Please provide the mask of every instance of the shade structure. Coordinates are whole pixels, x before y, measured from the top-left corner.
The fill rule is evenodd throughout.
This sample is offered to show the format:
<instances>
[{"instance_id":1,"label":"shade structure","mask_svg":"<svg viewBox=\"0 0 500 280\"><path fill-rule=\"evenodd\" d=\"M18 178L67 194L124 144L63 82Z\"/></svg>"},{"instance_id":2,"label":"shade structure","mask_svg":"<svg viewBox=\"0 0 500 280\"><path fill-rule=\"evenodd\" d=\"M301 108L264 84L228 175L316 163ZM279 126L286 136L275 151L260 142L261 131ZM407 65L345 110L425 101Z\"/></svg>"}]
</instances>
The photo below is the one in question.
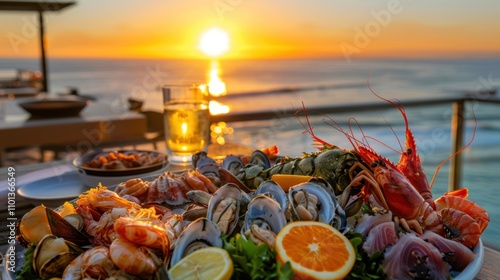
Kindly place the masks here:
<instances>
[{"instance_id":1,"label":"shade structure","mask_svg":"<svg viewBox=\"0 0 500 280\"><path fill-rule=\"evenodd\" d=\"M0 11L29 11L38 13L39 25L39 31L41 55L40 58L41 62L42 82L42 92L48 92L48 75L45 50L45 44L44 23L43 16L44 12L52 12L59 11L76 3L74 2L50 1L4 1L0 0Z\"/></svg>"}]
</instances>

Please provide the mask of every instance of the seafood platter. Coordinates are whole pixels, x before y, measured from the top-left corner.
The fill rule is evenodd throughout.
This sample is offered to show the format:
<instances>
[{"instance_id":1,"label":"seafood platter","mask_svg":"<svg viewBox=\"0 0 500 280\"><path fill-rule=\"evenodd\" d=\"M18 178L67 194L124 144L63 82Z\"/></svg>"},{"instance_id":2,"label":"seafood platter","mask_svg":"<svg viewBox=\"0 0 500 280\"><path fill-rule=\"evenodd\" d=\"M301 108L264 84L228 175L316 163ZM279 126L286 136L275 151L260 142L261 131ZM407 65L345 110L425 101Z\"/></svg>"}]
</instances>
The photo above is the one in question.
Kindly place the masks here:
<instances>
[{"instance_id":1,"label":"seafood platter","mask_svg":"<svg viewBox=\"0 0 500 280\"><path fill-rule=\"evenodd\" d=\"M307 124L306 129L321 147L318 152L306 153L297 158L277 157L277 147L258 150L247 156L229 155L221 160L213 160L204 151L193 156L193 169L177 173L166 172L146 178L132 178L113 186L98 185L54 210L41 205L34 208L23 217L18 226L18 241L24 248L24 266L16 268L16 279L316 279L470 279L480 270L483 254L480 236L489 223L489 216L483 208L467 198L469 192L466 188L434 197L422 167L411 131L407 129L405 147L397 164L377 154L366 142L344 132L353 145L349 148L337 147L317 138ZM302 252L299 259L296 252Z\"/></svg>"}]
</instances>

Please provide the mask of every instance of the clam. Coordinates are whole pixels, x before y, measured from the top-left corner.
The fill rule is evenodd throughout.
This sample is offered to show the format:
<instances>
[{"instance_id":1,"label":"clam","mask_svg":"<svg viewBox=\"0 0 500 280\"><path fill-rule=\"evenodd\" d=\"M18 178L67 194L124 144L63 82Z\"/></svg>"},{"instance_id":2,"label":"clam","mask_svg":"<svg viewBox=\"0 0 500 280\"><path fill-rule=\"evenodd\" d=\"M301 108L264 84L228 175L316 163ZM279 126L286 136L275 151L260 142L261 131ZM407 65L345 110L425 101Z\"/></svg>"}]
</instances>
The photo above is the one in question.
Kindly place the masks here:
<instances>
[{"instance_id":1,"label":"clam","mask_svg":"<svg viewBox=\"0 0 500 280\"><path fill-rule=\"evenodd\" d=\"M23 247L28 247L30 243L37 243L46 235L52 233L50 226L48 222L46 213L45 206L41 205L34 208L25 214L18 225L18 239Z\"/></svg>"},{"instance_id":2,"label":"clam","mask_svg":"<svg viewBox=\"0 0 500 280\"><path fill-rule=\"evenodd\" d=\"M235 184L227 183L215 192L209 202L208 206L207 219L215 223L223 234L230 235L238 225L242 194L241 190Z\"/></svg>"},{"instance_id":3,"label":"clam","mask_svg":"<svg viewBox=\"0 0 500 280\"><path fill-rule=\"evenodd\" d=\"M251 238L256 244L265 243L272 248L274 245L274 241L275 237L287 222L285 215L280 205L273 199L265 195L257 195L249 202L247 213L246 211L243 227L241 231L243 235Z\"/></svg>"},{"instance_id":4,"label":"clam","mask_svg":"<svg viewBox=\"0 0 500 280\"><path fill-rule=\"evenodd\" d=\"M46 215L53 235L64 238L66 240L74 243L78 245L82 246L90 244L88 237L80 231L83 227L83 219L80 215L76 213L67 215L63 218L56 212L50 208L46 208Z\"/></svg>"},{"instance_id":5,"label":"clam","mask_svg":"<svg viewBox=\"0 0 500 280\"><path fill-rule=\"evenodd\" d=\"M85 245L90 244L87 236L80 231L83 227L83 218L77 213L67 215L63 218L55 211L42 205L41 205L34 208L23 216L18 226L18 239L22 245L26 247L31 243L38 243L42 238L48 234L52 234L58 237L62 237L67 240L80 245Z\"/></svg>"},{"instance_id":6,"label":"clam","mask_svg":"<svg viewBox=\"0 0 500 280\"><path fill-rule=\"evenodd\" d=\"M35 272L39 274L42 279L49 279L55 277L61 277L66 266L82 252L82 251L76 244L51 234L49 234L40 240L35 249L33 255L33 267Z\"/></svg>"},{"instance_id":7,"label":"clam","mask_svg":"<svg viewBox=\"0 0 500 280\"><path fill-rule=\"evenodd\" d=\"M190 223L182 232L179 236L176 242L172 253L170 266L174 265L185 256L200 248L212 246L222 248L221 232L216 224L206 218L202 217Z\"/></svg>"},{"instance_id":8,"label":"clam","mask_svg":"<svg viewBox=\"0 0 500 280\"><path fill-rule=\"evenodd\" d=\"M287 209L288 201L286 194L282 188L275 182L271 180L270 180L263 182L256 191L255 194L256 196L262 194L268 196L274 200L280 205L282 210L284 211Z\"/></svg>"}]
</instances>

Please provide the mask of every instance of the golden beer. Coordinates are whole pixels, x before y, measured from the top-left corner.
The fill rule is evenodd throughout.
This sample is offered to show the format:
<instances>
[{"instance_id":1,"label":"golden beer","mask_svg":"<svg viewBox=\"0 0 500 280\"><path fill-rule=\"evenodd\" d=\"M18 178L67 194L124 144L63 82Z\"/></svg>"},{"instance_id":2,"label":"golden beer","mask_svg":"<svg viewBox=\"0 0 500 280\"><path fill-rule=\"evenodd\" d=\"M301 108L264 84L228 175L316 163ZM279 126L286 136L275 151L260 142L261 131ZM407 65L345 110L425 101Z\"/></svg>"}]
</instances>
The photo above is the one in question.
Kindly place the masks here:
<instances>
[{"instance_id":1,"label":"golden beer","mask_svg":"<svg viewBox=\"0 0 500 280\"><path fill-rule=\"evenodd\" d=\"M167 150L172 152L172 161L179 161L188 162L192 160L189 158L180 159L179 157L191 157L192 154L205 150L208 144L209 138L209 115L208 105L204 103L176 103L164 105L164 111L166 140Z\"/></svg>"}]
</instances>

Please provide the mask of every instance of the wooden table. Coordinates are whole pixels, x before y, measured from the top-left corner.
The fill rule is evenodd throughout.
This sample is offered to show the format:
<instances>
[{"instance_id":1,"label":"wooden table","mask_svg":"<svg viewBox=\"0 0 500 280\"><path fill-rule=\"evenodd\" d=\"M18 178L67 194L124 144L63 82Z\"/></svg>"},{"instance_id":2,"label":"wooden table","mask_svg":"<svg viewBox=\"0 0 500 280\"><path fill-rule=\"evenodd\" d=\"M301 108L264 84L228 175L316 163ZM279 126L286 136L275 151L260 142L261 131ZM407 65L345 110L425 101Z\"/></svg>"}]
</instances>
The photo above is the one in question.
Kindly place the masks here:
<instances>
[{"instance_id":1,"label":"wooden table","mask_svg":"<svg viewBox=\"0 0 500 280\"><path fill-rule=\"evenodd\" d=\"M143 139L146 132L146 120L142 114L113 107L111 102L90 102L78 116L58 118L34 119L20 108L17 102L23 102L16 100L10 100L4 105L5 113L0 119L0 167L3 162L5 149L21 147L49 145L65 145L72 151L88 151L106 143L130 140Z\"/></svg>"},{"instance_id":2,"label":"wooden table","mask_svg":"<svg viewBox=\"0 0 500 280\"><path fill-rule=\"evenodd\" d=\"M489 248L486 243L483 265L475 279L498 279L500 276L500 252ZM16 177L38 170L49 167L58 165L64 162L49 162L37 164L14 166L16 170ZM8 234L6 225L7 225L7 210L2 210L0 214L0 252L5 252L7 247L6 245ZM20 208L16 208L16 216L21 217L27 211L34 206L27 205ZM8 167L0 168L0 182L4 181L8 176ZM4 209L5 206L0 205L0 209ZM209 149L209 155L210 153L210 147Z\"/></svg>"}]
</instances>

